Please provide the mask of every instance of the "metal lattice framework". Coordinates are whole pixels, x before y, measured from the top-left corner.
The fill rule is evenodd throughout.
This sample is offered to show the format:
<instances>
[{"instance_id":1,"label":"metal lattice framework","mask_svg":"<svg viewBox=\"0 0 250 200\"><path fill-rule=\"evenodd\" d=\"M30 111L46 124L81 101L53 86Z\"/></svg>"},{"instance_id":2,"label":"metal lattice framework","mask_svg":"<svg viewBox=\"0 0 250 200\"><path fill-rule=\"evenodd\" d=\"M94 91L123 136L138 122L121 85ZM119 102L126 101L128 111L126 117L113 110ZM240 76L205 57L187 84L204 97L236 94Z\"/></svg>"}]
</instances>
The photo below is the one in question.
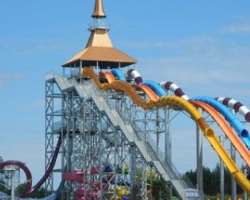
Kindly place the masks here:
<instances>
[{"instance_id":1,"label":"metal lattice framework","mask_svg":"<svg viewBox=\"0 0 250 200\"><path fill-rule=\"evenodd\" d=\"M148 179L150 171L160 177L154 161L147 161L135 143L129 141L119 126L115 125L104 111L100 111L94 99L86 97L80 96L76 88L72 87L62 90L54 79L46 81L46 171L56 149L56 142L61 135L62 141L59 159L56 166L46 184L47 190L53 190L55 172L60 172L62 177L64 187L63 192L63 196L66 200L81 197L88 199L99 199L101 200L121 197L121 193L128 195L134 199L152 199L151 183ZM102 96L111 111L118 113L123 122L133 128L139 140L143 141L149 154L158 159L162 166L171 173L170 182L165 183L170 196L172 193L172 182L178 182L182 188L190 188L183 179L182 175L178 173L171 160L171 136L170 131L171 123L179 113L183 113L180 108L167 107L159 109L148 110L144 110L135 105L128 96L123 93L111 90L105 91L101 91L95 88L95 92ZM77 171L82 173L81 181L64 180L64 173L76 173ZM90 84L90 80L78 80L74 78L64 78L70 83L76 84L80 89L82 85ZM141 96L146 100L146 95L142 93Z\"/></svg>"},{"instance_id":2,"label":"metal lattice framework","mask_svg":"<svg viewBox=\"0 0 250 200\"><path fill-rule=\"evenodd\" d=\"M116 188L121 187L128 188L130 194L134 194L137 199L147 199L148 196L146 175L146 171L150 169L153 170L151 164L146 162L134 144L129 143L119 128L112 125L112 124L106 115L98 110L93 100L89 99L84 99L78 96L74 89L67 91L60 91L56 83L50 79L46 83L46 148L45 154L46 162L46 170L48 170L49 163L51 162L56 146L56 141L61 133L62 139L62 143L60 153L61 164L54 169L46 183L46 189L53 191L54 187L54 173L57 172L65 173L80 170L86 170L86 174L83 180L88 184L79 184L66 181L63 192L65 199L73 199L76 192L80 188L84 191L90 191L99 184L105 182L101 187L97 195L98 199L107 199L111 196L115 197L117 195ZM164 116L159 116L159 111L155 111L145 112L135 107L125 95L117 93L111 92L105 97L109 103L110 107L114 108L125 115L130 118L145 136L153 132L155 126L157 126L157 134L164 133L166 127L164 121ZM105 167L111 167L110 171L105 171ZM95 168L98 172L94 173ZM152 119L157 117L157 120Z\"/></svg>"}]
</instances>

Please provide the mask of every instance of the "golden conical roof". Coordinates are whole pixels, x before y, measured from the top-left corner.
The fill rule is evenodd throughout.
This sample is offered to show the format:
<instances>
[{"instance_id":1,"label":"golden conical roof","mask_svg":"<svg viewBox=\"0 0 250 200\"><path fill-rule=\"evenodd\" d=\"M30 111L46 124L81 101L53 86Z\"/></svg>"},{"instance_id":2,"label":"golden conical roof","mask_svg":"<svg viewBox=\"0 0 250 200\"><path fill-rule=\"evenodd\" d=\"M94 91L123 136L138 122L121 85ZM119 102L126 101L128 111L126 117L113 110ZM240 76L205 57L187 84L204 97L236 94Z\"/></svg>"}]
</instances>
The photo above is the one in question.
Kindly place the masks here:
<instances>
[{"instance_id":1,"label":"golden conical roof","mask_svg":"<svg viewBox=\"0 0 250 200\"><path fill-rule=\"evenodd\" d=\"M109 30L104 27L98 27L98 26L90 29L91 33L85 48L78 53L74 55L71 59L64 64L63 67L79 67L80 63L84 66L98 66L102 68L107 68L124 67L136 63L136 60L125 53L116 48L114 48L111 40L109 36ZM103 0L96 0L95 9L93 16L95 18L101 18L105 17L103 9Z\"/></svg>"},{"instance_id":2,"label":"golden conical roof","mask_svg":"<svg viewBox=\"0 0 250 200\"><path fill-rule=\"evenodd\" d=\"M93 47L113 47L112 42L110 38L107 30L105 29L93 29L95 30L91 30L91 33L88 41L86 45L86 48Z\"/></svg>"},{"instance_id":3,"label":"golden conical roof","mask_svg":"<svg viewBox=\"0 0 250 200\"><path fill-rule=\"evenodd\" d=\"M92 15L92 17L97 18L102 18L106 17L104 10L103 1L104 0L96 0L95 2L95 6L94 11Z\"/></svg>"}]
</instances>

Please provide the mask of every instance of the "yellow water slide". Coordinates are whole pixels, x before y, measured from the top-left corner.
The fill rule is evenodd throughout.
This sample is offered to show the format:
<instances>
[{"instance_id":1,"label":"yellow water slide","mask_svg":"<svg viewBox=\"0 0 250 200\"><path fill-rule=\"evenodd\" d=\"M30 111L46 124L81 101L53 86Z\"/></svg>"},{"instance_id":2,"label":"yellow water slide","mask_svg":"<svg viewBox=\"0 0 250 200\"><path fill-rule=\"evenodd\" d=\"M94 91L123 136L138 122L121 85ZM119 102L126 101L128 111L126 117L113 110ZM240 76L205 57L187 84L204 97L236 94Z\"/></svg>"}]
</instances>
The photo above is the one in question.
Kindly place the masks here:
<instances>
[{"instance_id":1,"label":"yellow water slide","mask_svg":"<svg viewBox=\"0 0 250 200\"><path fill-rule=\"evenodd\" d=\"M181 108L191 115L192 119L198 124L204 135L207 139L215 151L222 160L229 171L241 187L250 194L250 182L241 171L234 162L224 148L220 143L213 130L210 128L196 108L189 102L179 97L173 96L166 97L162 97L157 101L148 100L146 101L138 95L136 91L133 86L126 82L125 81L113 80L109 78L112 81L108 83L101 83L98 76L97 76L92 68L84 68L83 73L84 77L92 79L95 83L100 89L111 89L124 92L129 96L136 105L141 107L145 109L151 109L157 107L173 106L177 106Z\"/></svg>"}]
</instances>

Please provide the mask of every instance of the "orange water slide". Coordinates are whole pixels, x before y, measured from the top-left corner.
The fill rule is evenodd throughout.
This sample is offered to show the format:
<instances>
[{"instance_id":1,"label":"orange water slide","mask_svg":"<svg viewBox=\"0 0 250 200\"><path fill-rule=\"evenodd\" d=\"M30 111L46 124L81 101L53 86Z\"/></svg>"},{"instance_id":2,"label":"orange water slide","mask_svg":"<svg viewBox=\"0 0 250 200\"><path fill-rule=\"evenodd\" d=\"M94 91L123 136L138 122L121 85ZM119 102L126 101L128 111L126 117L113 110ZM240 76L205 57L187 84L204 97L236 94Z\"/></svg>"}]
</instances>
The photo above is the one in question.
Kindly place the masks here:
<instances>
[{"instance_id":1,"label":"orange water slide","mask_svg":"<svg viewBox=\"0 0 250 200\"><path fill-rule=\"evenodd\" d=\"M137 88L144 92L149 98L151 100L154 102L156 102L160 100L160 99L151 88L143 84L139 84L141 85L137 85L136 88Z\"/></svg>"},{"instance_id":2,"label":"orange water slide","mask_svg":"<svg viewBox=\"0 0 250 200\"><path fill-rule=\"evenodd\" d=\"M122 91L127 94L136 105L146 110L158 107L175 106L181 107L185 111L190 114L192 119L198 124L203 133L205 137L222 160L227 167L229 171L243 189L243 190L247 191L250 196L250 182L241 170L237 166L235 162L233 161L231 157L221 144L218 138L213 131L205 121L202 117L201 113L188 101L187 101L182 98L174 96L168 96L160 97L159 101L156 102L151 100L150 98L146 100L140 97L134 87L128 83L124 81L115 80L111 83L101 83L98 76L97 76L92 68L85 68L83 72L83 77L90 78L96 83L97 87L104 90L111 89L118 91Z\"/></svg>"},{"instance_id":3,"label":"orange water slide","mask_svg":"<svg viewBox=\"0 0 250 200\"><path fill-rule=\"evenodd\" d=\"M210 115L216 122L218 124L225 134L229 139L240 154L247 164L249 167L250 165L250 155L248 150L244 144L241 141L237 134L233 132L233 130L225 119L220 115L218 111L211 106L205 103L197 101L192 101L192 104L200 108L206 112L210 114Z\"/></svg>"},{"instance_id":4,"label":"orange water slide","mask_svg":"<svg viewBox=\"0 0 250 200\"><path fill-rule=\"evenodd\" d=\"M99 77L101 77L102 79L102 77L106 79L109 84L110 84L114 81L116 80L116 79L112 73L110 72L100 72Z\"/></svg>"},{"instance_id":5,"label":"orange water slide","mask_svg":"<svg viewBox=\"0 0 250 200\"><path fill-rule=\"evenodd\" d=\"M136 88L144 92L149 98L151 100L154 102L160 101L158 100L160 99L151 88L143 84L139 84L141 85L135 85ZM101 72L100 75L100 77L104 77L110 85L111 84L116 80L116 79L112 73L110 72Z\"/></svg>"}]
</instances>

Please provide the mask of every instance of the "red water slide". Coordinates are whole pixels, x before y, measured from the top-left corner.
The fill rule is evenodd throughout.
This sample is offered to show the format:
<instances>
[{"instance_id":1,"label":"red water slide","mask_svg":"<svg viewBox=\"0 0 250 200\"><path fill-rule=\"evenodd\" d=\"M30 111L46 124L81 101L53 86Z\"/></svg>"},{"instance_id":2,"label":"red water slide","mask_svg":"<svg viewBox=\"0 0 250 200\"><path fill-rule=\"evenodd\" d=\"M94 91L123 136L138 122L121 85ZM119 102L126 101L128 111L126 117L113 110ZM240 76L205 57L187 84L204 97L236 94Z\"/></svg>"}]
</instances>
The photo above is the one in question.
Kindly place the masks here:
<instances>
[{"instance_id":1,"label":"red water slide","mask_svg":"<svg viewBox=\"0 0 250 200\"><path fill-rule=\"evenodd\" d=\"M48 168L45 173L37 183L32 187L32 175L30 171L27 166L23 163L19 161L7 161L0 163L0 169L3 169L10 166L15 166L21 169L25 173L26 179L26 185L24 194L22 194L22 197L27 197L34 193L35 192L43 185L50 175L55 165L59 152L62 141L61 135L58 139L58 141L55 150Z\"/></svg>"}]
</instances>

